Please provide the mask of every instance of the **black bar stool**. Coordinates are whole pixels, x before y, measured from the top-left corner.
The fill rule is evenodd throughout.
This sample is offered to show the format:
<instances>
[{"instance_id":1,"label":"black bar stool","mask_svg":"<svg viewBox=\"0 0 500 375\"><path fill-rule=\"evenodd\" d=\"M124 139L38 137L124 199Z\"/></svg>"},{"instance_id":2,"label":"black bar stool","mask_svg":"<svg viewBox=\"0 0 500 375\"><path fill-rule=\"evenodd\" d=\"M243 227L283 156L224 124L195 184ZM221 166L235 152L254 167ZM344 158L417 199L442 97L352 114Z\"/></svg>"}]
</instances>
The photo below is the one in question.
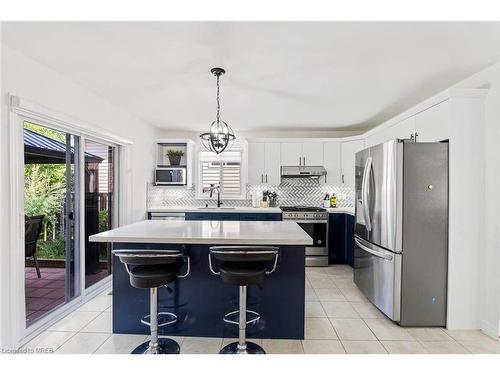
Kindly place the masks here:
<instances>
[{"instance_id":1,"label":"black bar stool","mask_svg":"<svg viewBox=\"0 0 500 375\"><path fill-rule=\"evenodd\" d=\"M247 303L247 285L259 284L263 282L265 275L271 274L276 269L279 251L279 247L265 246L219 246L217 247L210 247L209 260L209 266L212 273L220 275L223 281L230 284L239 286L239 310L228 313L224 317L225 322L231 323L239 325L239 336L238 341L227 345L220 351L220 354L265 354L264 349L255 343L250 342L246 342L246 325L258 321L260 316L257 312L246 309ZM212 258L219 262L218 267L219 271L216 271L213 266ZM239 321L233 321L230 317L239 313ZM267 263L273 262L272 268L268 270ZM247 321L247 313L254 317Z\"/></svg>"},{"instance_id":2,"label":"black bar stool","mask_svg":"<svg viewBox=\"0 0 500 375\"><path fill-rule=\"evenodd\" d=\"M158 288L166 285L180 278L186 277L190 271L190 257L178 250L123 249L115 249L112 253L119 257L120 261L124 264L127 271L130 276L130 283L133 287L150 289L150 315L143 318L141 322L150 326L150 340L140 345L132 351L132 354L179 354L180 348L177 342L173 340L165 338L158 338L158 327L175 323L178 317L174 314L169 312L162 312L158 313ZM167 316L171 319L163 323L158 325L158 316L163 317ZM187 264L187 269L183 275L178 273L184 262ZM150 322L146 322L149 316Z\"/></svg>"}]
</instances>

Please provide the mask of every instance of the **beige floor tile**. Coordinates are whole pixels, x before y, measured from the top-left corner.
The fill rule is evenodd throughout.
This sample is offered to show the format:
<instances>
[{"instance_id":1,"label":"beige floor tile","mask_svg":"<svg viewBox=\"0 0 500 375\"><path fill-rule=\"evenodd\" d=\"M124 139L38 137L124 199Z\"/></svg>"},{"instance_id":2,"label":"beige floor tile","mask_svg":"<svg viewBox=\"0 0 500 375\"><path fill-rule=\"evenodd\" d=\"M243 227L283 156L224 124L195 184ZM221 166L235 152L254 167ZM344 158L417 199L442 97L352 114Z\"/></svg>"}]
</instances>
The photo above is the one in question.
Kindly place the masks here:
<instances>
[{"instance_id":1,"label":"beige floor tile","mask_svg":"<svg viewBox=\"0 0 500 375\"><path fill-rule=\"evenodd\" d=\"M308 318L322 318L326 317L326 315L320 302L310 301L306 301L305 304L305 317Z\"/></svg>"},{"instance_id":2,"label":"beige floor tile","mask_svg":"<svg viewBox=\"0 0 500 375\"><path fill-rule=\"evenodd\" d=\"M77 333L73 332L47 331L44 331L36 337L22 347L30 350L45 349L49 349L55 352L57 349L73 336Z\"/></svg>"},{"instance_id":3,"label":"beige floor tile","mask_svg":"<svg viewBox=\"0 0 500 375\"><path fill-rule=\"evenodd\" d=\"M446 333L454 339L458 341L464 341L471 340L475 341L486 340L490 340L491 338L479 330L445 330Z\"/></svg>"},{"instance_id":4,"label":"beige floor tile","mask_svg":"<svg viewBox=\"0 0 500 375\"><path fill-rule=\"evenodd\" d=\"M313 288L306 288L305 291L305 301L319 301L319 299L316 293Z\"/></svg>"},{"instance_id":5,"label":"beige floor tile","mask_svg":"<svg viewBox=\"0 0 500 375\"><path fill-rule=\"evenodd\" d=\"M112 312L103 312L88 324L82 328L81 332L107 333L112 333Z\"/></svg>"},{"instance_id":6,"label":"beige floor tile","mask_svg":"<svg viewBox=\"0 0 500 375\"><path fill-rule=\"evenodd\" d=\"M329 319L327 318L305 318L305 339L338 339L338 338Z\"/></svg>"},{"instance_id":7,"label":"beige floor tile","mask_svg":"<svg viewBox=\"0 0 500 375\"><path fill-rule=\"evenodd\" d=\"M322 276L324 277L318 278L309 279L309 282L314 289L325 289L336 288L335 284L331 278L327 276Z\"/></svg>"},{"instance_id":8,"label":"beige floor tile","mask_svg":"<svg viewBox=\"0 0 500 375\"><path fill-rule=\"evenodd\" d=\"M54 331L64 331L77 332L81 330L85 326L98 316L100 312L75 311L71 313L55 324L47 330Z\"/></svg>"},{"instance_id":9,"label":"beige floor tile","mask_svg":"<svg viewBox=\"0 0 500 375\"><path fill-rule=\"evenodd\" d=\"M487 340L483 339L479 341L468 340L466 341L459 341L459 343L472 353L477 354L500 354L500 343L492 339Z\"/></svg>"},{"instance_id":10,"label":"beige floor tile","mask_svg":"<svg viewBox=\"0 0 500 375\"><path fill-rule=\"evenodd\" d=\"M55 354L90 354L97 350L110 336L110 334L100 333L81 333L81 332L74 335L57 350Z\"/></svg>"},{"instance_id":11,"label":"beige floor tile","mask_svg":"<svg viewBox=\"0 0 500 375\"><path fill-rule=\"evenodd\" d=\"M459 343L454 341L423 341L419 343L421 343L428 353L433 354L465 354L469 353L467 349Z\"/></svg>"},{"instance_id":12,"label":"beige floor tile","mask_svg":"<svg viewBox=\"0 0 500 375\"><path fill-rule=\"evenodd\" d=\"M412 328L406 328L407 332L415 339L421 341L453 341L453 338L446 334L445 330L438 328L416 328L410 327Z\"/></svg>"},{"instance_id":13,"label":"beige floor tile","mask_svg":"<svg viewBox=\"0 0 500 375\"><path fill-rule=\"evenodd\" d=\"M376 338L362 319L334 319L330 319L330 320L338 336L342 340L377 340Z\"/></svg>"},{"instance_id":14,"label":"beige floor tile","mask_svg":"<svg viewBox=\"0 0 500 375\"><path fill-rule=\"evenodd\" d=\"M351 288L355 288L356 286L353 280L352 276L331 276L331 278L335 285L339 288L343 288L347 289Z\"/></svg>"},{"instance_id":15,"label":"beige floor tile","mask_svg":"<svg viewBox=\"0 0 500 375\"><path fill-rule=\"evenodd\" d=\"M112 296L106 294L102 295L102 294L97 296L83 305L79 308L78 307L78 311L95 311L100 312L104 311L109 308L112 304Z\"/></svg>"},{"instance_id":16,"label":"beige floor tile","mask_svg":"<svg viewBox=\"0 0 500 375\"><path fill-rule=\"evenodd\" d=\"M351 305L349 302L343 301L326 301L321 303L326 314L330 318L359 318L359 315Z\"/></svg>"},{"instance_id":17,"label":"beige floor tile","mask_svg":"<svg viewBox=\"0 0 500 375\"><path fill-rule=\"evenodd\" d=\"M340 289L342 293L345 297L347 301L358 302L368 302L368 301L361 291L356 287L351 287L353 288L340 288Z\"/></svg>"},{"instance_id":18,"label":"beige floor tile","mask_svg":"<svg viewBox=\"0 0 500 375\"><path fill-rule=\"evenodd\" d=\"M425 349L419 342L415 341L380 341L385 348L390 354L423 354L427 353Z\"/></svg>"},{"instance_id":19,"label":"beige floor tile","mask_svg":"<svg viewBox=\"0 0 500 375\"><path fill-rule=\"evenodd\" d=\"M181 354L216 354L220 351L222 344L222 338L190 337L185 337L182 343L181 348Z\"/></svg>"},{"instance_id":20,"label":"beige floor tile","mask_svg":"<svg viewBox=\"0 0 500 375\"><path fill-rule=\"evenodd\" d=\"M302 343L305 354L344 354L346 353L343 346L339 340L303 340Z\"/></svg>"},{"instance_id":21,"label":"beige floor tile","mask_svg":"<svg viewBox=\"0 0 500 375\"><path fill-rule=\"evenodd\" d=\"M303 354L304 352L301 341L299 340L285 340L263 339L263 347L267 354Z\"/></svg>"},{"instance_id":22,"label":"beige floor tile","mask_svg":"<svg viewBox=\"0 0 500 375\"><path fill-rule=\"evenodd\" d=\"M385 318L385 315L379 310L370 302L350 302L353 308L354 308L361 318Z\"/></svg>"},{"instance_id":23,"label":"beige floor tile","mask_svg":"<svg viewBox=\"0 0 500 375\"><path fill-rule=\"evenodd\" d=\"M408 332L405 328L401 327L388 319L364 319L366 323L371 330L376 336L380 340L400 340L413 341L415 340Z\"/></svg>"},{"instance_id":24,"label":"beige floor tile","mask_svg":"<svg viewBox=\"0 0 500 375\"><path fill-rule=\"evenodd\" d=\"M326 268L322 268L322 272L325 274L336 276L345 277L352 277L353 273L353 268L349 265L345 265L342 264L338 265L330 265L330 266Z\"/></svg>"},{"instance_id":25,"label":"beige floor tile","mask_svg":"<svg viewBox=\"0 0 500 375\"><path fill-rule=\"evenodd\" d=\"M342 340L342 343L348 355L349 354L387 354L387 352L380 342L376 341L346 341Z\"/></svg>"},{"instance_id":26,"label":"beige floor tile","mask_svg":"<svg viewBox=\"0 0 500 375\"><path fill-rule=\"evenodd\" d=\"M130 354L133 350L147 339L150 337L143 335L115 334L112 334L95 352L97 354Z\"/></svg>"},{"instance_id":27,"label":"beige floor tile","mask_svg":"<svg viewBox=\"0 0 500 375\"><path fill-rule=\"evenodd\" d=\"M315 292L318 297L319 301L344 301L346 300L344 296L338 288L334 287L330 288L314 288Z\"/></svg>"}]
</instances>

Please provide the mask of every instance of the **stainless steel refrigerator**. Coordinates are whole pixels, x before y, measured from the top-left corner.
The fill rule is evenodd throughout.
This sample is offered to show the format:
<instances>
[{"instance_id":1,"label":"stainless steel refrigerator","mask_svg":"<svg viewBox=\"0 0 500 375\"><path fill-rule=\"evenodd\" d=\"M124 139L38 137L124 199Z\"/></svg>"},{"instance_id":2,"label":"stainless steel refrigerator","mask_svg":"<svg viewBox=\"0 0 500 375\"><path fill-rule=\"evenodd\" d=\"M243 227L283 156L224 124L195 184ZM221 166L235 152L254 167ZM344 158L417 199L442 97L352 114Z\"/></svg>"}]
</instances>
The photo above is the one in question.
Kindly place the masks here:
<instances>
[{"instance_id":1,"label":"stainless steel refrigerator","mask_svg":"<svg viewBox=\"0 0 500 375\"><path fill-rule=\"evenodd\" d=\"M355 241L354 282L374 305L392 320L406 326L446 326L448 236L448 143L416 143L412 141L393 140L366 149L357 153L355 160Z\"/></svg>"}]
</instances>

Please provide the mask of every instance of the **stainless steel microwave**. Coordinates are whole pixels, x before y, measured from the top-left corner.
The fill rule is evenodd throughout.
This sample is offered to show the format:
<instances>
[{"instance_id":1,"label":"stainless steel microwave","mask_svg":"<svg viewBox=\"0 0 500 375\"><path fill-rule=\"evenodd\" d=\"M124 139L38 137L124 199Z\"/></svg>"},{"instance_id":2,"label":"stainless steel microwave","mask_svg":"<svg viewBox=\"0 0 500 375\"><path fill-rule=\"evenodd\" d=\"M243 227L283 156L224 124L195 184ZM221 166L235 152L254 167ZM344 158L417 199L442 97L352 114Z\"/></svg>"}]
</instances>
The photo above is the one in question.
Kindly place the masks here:
<instances>
[{"instance_id":1,"label":"stainless steel microwave","mask_svg":"<svg viewBox=\"0 0 500 375\"><path fill-rule=\"evenodd\" d=\"M164 167L160 168L155 168L155 185L168 185L181 186L187 184L187 172L186 167Z\"/></svg>"}]
</instances>

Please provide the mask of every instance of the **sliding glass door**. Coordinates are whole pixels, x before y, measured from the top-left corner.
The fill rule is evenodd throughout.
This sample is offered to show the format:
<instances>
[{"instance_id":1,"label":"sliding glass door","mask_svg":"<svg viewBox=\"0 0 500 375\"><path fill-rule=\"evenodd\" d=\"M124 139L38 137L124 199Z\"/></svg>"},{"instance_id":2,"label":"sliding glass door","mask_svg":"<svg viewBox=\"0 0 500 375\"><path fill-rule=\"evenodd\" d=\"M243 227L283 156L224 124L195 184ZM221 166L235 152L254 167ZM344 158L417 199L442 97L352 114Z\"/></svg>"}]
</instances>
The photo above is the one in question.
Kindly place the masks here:
<instances>
[{"instance_id":1,"label":"sliding glass door","mask_svg":"<svg viewBox=\"0 0 500 375\"><path fill-rule=\"evenodd\" d=\"M80 138L72 134L59 131L43 125L25 121L23 125L25 189L24 193L25 221L25 289L26 325L29 326L44 316L65 304L80 294L79 231L79 160Z\"/></svg>"},{"instance_id":2,"label":"sliding glass door","mask_svg":"<svg viewBox=\"0 0 500 375\"><path fill-rule=\"evenodd\" d=\"M84 195L85 223L85 288L90 287L110 275L112 271L111 252L110 244L104 243L89 242L88 239L91 235L111 229L115 221L115 181L114 177L115 173L115 147L110 145L85 139Z\"/></svg>"}]
</instances>

